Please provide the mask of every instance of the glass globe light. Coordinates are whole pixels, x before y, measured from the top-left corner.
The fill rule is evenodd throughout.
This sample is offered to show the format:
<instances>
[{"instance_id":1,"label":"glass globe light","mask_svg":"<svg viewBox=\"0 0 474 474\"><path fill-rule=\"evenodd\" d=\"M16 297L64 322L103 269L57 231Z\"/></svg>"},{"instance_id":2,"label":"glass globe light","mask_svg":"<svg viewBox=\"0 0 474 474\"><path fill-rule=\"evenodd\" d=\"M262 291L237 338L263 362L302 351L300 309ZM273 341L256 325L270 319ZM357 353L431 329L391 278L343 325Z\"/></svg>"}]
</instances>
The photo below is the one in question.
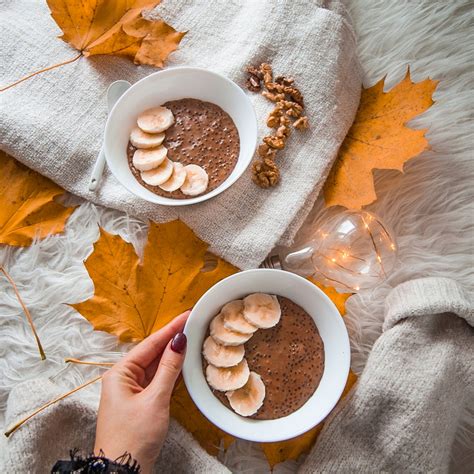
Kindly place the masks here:
<instances>
[{"instance_id":1,"label":"glass globe light","mask_svg":"<svg viewBox=\"0 0 474 474\"><path fill-rule=\"evenodd\" d=\"M397 247L391 230L375 215L367 211L344 211L322 222L312 234L310 241L295 249L290 249L280 255L280 266L284 269L305 276L313 276L322 283L347 292L370 288L377 285L384 280L394 267L397 256Z\"/></svg>"}]
</instances>

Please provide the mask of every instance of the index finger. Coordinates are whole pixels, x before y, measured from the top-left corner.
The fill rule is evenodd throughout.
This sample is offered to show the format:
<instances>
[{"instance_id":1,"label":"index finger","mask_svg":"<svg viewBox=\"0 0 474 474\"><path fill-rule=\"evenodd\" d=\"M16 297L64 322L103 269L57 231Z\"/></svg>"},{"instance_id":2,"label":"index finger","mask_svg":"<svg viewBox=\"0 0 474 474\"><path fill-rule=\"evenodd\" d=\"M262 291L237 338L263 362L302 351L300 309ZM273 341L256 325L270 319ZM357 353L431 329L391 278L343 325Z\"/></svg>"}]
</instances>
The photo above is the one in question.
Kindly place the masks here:
<instances>
[{"instance_id":1,"label":"index finger","mask_svg":"<svg viewBox=\"0 0 474 474\"><path fill-rule=\"evenodd\" d=\"M147 337L130 351L117 365L125 364L130 362L139 366L144 369L155 359L162 353L168 343L175 334L183 330L186 321L191 311L186 311L172 320L171 322L156 332Z\"/></svg>"}]
</instances>

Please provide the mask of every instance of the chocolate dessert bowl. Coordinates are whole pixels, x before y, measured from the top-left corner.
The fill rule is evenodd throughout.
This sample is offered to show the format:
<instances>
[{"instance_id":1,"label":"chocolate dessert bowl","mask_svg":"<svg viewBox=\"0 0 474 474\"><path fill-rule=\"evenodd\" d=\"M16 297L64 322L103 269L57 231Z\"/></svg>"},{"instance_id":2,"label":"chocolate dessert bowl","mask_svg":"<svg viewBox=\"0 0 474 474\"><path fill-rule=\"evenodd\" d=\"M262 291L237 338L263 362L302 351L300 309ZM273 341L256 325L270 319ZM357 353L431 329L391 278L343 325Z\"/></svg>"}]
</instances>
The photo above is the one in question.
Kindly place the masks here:
<instances>
[{"instance_id":1,"label":"chocolate dessert bowl","mask_svg":"<svg viewBox=\"0 0 474 474\"><path fill-rule=\"evenodd\" d=\"M350 349L348 335L343 321L337 309L328 297L312 283L299 276L286 271L267 269L256 269L238 273L223 280L207 291L195 305L184 330L188 338L188 346L183 371L184 381L193 400L204 415L219 428L236 437L257 442L273 442L289 439L308 431L323 420L331 411L341 396L348 376L350 363ZM236 300L246 302L246 297L257 294L276 295L281 315L271 328L263 328L264 324L244 343L245 353L242 362L250 368L249 384L260 377L265 386L266 397L256 410L240 416L238 405L230 403L240 389L228 391L226 387L216 385L215 374L223 369L212 367L208 373L209 355L203 356L205 341L212 339L211 343L220 342L224 334L218 332L223 328L214 322L226 314L225 305ZM233 351L229 351L230 366L237 362ZM322 351L321 356L315 358L313 351ZM286 367L280 371L276 361ZM246 312L246 322L250 313Z\"/></svg>"},{"instance_id":2,"label":"chocolate dessert bowl","mask_svg":"<svg viewBox=\"0 0 474 474\"><path fill-rule=\"evenodd\" d=\"M208 70L189 67L177 67L167 69L150 75L131 86L116 103L108 118L105 130L104 145L107 163L113 174L123 186L138 197L154 203L169 206L182 206L198 203L212 198L230 187L244 172L252 160L257 140L257 123L254 109L250 100L241 88L224 76ZM137 119L145 112L161 106L169 107L174 113L173 125L165 131L166 137L162 145L166 148L171 162L185 165L194 164L199 165L208 172L209 182L207 190L198 194L184 195L180 189L172 192L163 191L158 185L151 185L140 178L144 175L132 165L132 156L136 148L131 145L131 132L137 128ZM202 125L203 119L208 122L207 127ZM199 113L198 106L204 111Z\"/></svg>"}]
</instances>

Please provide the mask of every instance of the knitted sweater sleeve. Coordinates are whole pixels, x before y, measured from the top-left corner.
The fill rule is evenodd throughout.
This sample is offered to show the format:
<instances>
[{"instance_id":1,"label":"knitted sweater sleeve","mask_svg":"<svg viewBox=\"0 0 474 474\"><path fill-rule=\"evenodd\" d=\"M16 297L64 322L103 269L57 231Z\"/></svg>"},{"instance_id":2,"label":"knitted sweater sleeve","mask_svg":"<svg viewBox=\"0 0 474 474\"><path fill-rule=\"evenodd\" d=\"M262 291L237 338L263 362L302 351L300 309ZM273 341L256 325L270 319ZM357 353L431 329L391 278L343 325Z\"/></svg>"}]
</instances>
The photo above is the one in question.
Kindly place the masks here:
<instances>
[{"instance_id":1,"label":"knitted sweater sleeve","mask_svg":"<svg viewBox=\"0 0 474 474\"><path fill-rule=\"evenodd\" d=\"M300 473L331 472L448 472L450 450L461 414L468 401L474 399L474 316L473 305L469 295L453 281L441 278L427 278L403 283L392 291L387 299L384 331L373 347L364 370L356 386L331 415L313 449L300 469Z\"/></svg>"}]
</instances>

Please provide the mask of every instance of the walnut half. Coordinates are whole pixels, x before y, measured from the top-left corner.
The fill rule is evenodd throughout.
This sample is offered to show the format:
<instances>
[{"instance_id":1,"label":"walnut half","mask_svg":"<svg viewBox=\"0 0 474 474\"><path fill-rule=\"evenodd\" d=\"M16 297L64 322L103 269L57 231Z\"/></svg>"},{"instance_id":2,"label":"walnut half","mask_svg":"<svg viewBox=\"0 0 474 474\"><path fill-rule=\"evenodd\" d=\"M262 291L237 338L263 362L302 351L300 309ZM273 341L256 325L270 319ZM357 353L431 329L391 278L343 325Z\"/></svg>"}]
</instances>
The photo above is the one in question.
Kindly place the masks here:
<instances>
[{"instance_id":1,"label":"walnut half","mask_svg":"<svg viewBox=\"0 0 474 474\"><path fill-rule=\"evenodd\" d=\"M263 188L268 188L274 186L279 182L280 178L280 173L278 168L272 159L268 158L264 158L262 161L258 161L253 164L253 181L258 185Z\"/></svg>"},{"instance_id":2,"label":"walnut half","mask_svg":"<svg viewBox=\"0 0 474 474\"><path fill-rule=\"evenodd\" d=\"M303 129L307 129L309 126L308 120L307 116L303 116L299 118L293 123L293 127L300 130Z\"/></svg>"},{"instance_id":3,"label":"walnut half","mask_svg":"<svg viewBox=\"0 0 474 474\"><path fill-rule=\"evenodd\" d=\"M271 148L273 148L279 150L283 149L285 146L285 141L283 138L271 135L263 138L263 140L264 144L265 144Z\"/></svg>"},{"instance_id":4,"label":"walnut half","mask_svg":"<svg viewBox=\"0 0 474 474\"><path fill-rule=\"evenodd\" d=\"M253 92L257 92L261 90L261 84L260 80L256 77L252 75L250 75L246 83L247 89Z\"/></svg>"}]
</instances>

